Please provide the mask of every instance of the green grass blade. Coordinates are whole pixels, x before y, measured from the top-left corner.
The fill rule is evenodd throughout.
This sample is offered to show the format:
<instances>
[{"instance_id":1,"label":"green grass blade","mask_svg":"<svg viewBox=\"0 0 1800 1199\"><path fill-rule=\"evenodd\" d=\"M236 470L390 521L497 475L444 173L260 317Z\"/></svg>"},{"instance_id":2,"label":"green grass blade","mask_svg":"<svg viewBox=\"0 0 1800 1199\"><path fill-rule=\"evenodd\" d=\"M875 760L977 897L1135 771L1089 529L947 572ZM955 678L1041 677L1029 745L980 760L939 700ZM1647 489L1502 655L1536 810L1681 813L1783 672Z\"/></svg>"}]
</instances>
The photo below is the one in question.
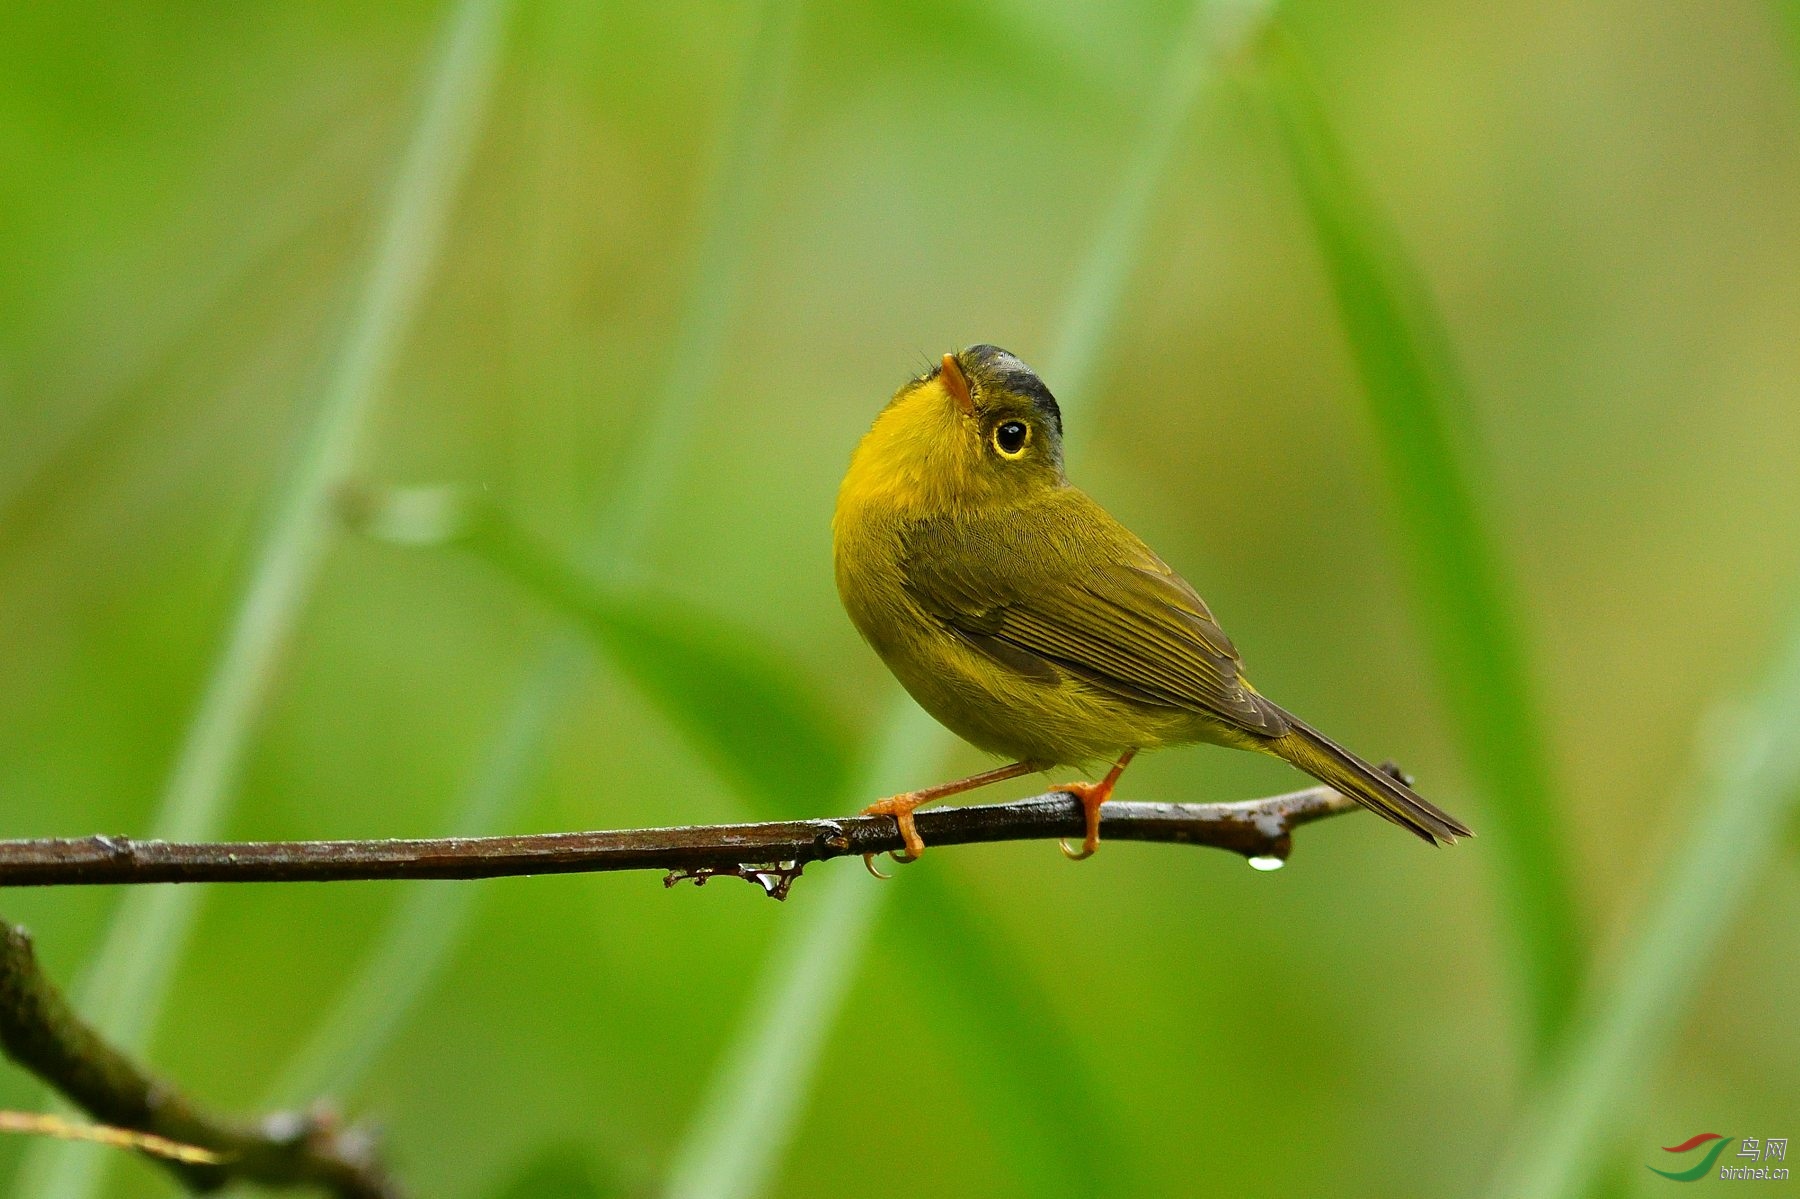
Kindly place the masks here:
<instances>
[{"instance_id":1,"label":"green grass blade","mask_svg":"<svg viewBox=\"0 0 1800 1199\"><path fill-rule=\"evenodd\" d=\"M398 348L434 261L448 212L472 150L502 38L501 8L495 0L463 0L434 63L421 119L398 173L369 275L301 456L278 496L256 557L251 577L176 761L150 835L166 839L197 840L217 836L225 818L237 769L274 668L327 550L332 520L331 490L348 472L370 404ZM193 888L153 888L127 895L91 967L80 1005L101 1033L130 1052L142 1048L156 1025L204 892ZM20 1192L48 1199L75 1199L95 1192L103 1159L74 1144L40 1142L25 1159Z\"/></svg>"},{"instance_id":2,"label":"green grass blade","mask_svg":"<svg viewBox=\"0 0 1800 1199\"><path fill-rule=\"evenodd\" d=\"M1559 1199L1583 1195L1615 1144L1607 1134L1638 1093L1637 1086L1672 1040L1676 1023L1746 904L1750 890L1783 851L1782 833L1800 805L1800 623L1797 619L1760 695L1716 723L1723 732L1711 738L1688 833L1675 843L1669 867L1652 875L1658 885L1610 978L1592 992L1562 1054L1516 1126L1489 1194L1496 1199Z\"/></svg>"},{"instance_id":3,"label":"green grass blade","mask_svg":"<svg viewBox=\"0 0 1800 1199\"><path fill-rule=\"evenodd\" d=\"M700 751L717 774L752 800L761 815L787 817L811 815L846 792L851 769L848 732L838 724L826 702L789 662L768 651L757 634L690 603L640 585L590 582L498 514L487 514L465 542L473 552L586 629L619 673Z\"/></svg>"},{"instance_id":4,"label":"green grass blade","mask_svg":"<svg viewBox=\"0 0 1800 1199\"><path fill-rule=\"evenodd\" d=\"M1009 1155L1009 1173L1031 1194L1097 1195L1133 1191L1136 1172L1118 1115L1100 1099L1098 1076L1067 1025L1036 988L1030 968L1004 933L996 933L950 874L924 871L906 879L894 928L922 1010L933 1010L937 1034L949 1040L954 1059L971 1063L1002 1056L999 1069L965 1071L961 1077L979 1110L1020 1113L1022 1128L1015 1131L999 1120L989 1131Z\"/></svg>"},{"instance_id":5,"label":"green grass blade","mask_svg":"<svg viewBox=\"0 0 1800 1199\"><path fill-rule=\"evenodd\" d=\"M1454 727L1474 779L1488 794L1482 845L1494 848L1516 947L1533 1044L1541 1057L1567 1019L1575 996L1582 942L1565 854L1558 835L1553 771L1529 673L1516 592L1484 506L1485 479L1463 431L1467 397L1441 318L1384 216L1356 179L1334 137L1296 48L1275 30L1266 41L1264 89L1322 256L1362 382L1412 565L1414 585Z\"/></svg>"},{"instance_id":6,"label":"green grass blade","mask_svg":"<svg viewBox=\"0 0 1800 1199\"><path fill-rule=\"evenodd\" d=\"M597 518L591 556L602 572L627 574L625 558L649 528L679 472L680 454L712 388L731 311L737 302L750 242L750 198L758 194L788 85L799 24L787 0L777 0L763 17L718 143L699 210L700 238L682 321L669 349L670 371L632 452L623 456L626 482L614 486ZM352 1086L416 1006L462 938L478 896L470 890L451 903L430 903L423 893L402 903L326 1018L283 1074L291 1099L304 1099L313 1086L339 1093ZM570 699L590 652L586 639L572 633L550 647L523 689L507 727L488 751L468 803L454 825L469 834L500 831L524 801L532 755L517 748L522 740L540 741L554 712Z\"/></svg>"},{"instance_id":7,"label":"green grass blade","mask_svg":"<svg viewBox=\"0 0 1800 1199\"><path fill-rule=\"evenodd\" d=\"M715 390L730 317L740 304L756 205L764 193L759 184L766 164L772 157L800 40L802 6L799 0L769 0L763 6L747 57L731 124L721 141L700 210L706 214L692 266L689 288L661 391L651 409L651 421L619 464L610 501L595 548L594 561L603 568L615 568L633 558L684 457L689 434L697 422L701 405Z\"/></svg>"},{"instance_id":8,"label":"green grass blade","mask_svg":"<svg viewBox=\"0 0 1800 1199\"><path fill-rule=\"evenodd\" d=\"M834 887L827 899L849 913L841 919L827 913L784 930L775 954L787 966L760 979L751 1009L677 1154L671 1192L687 1199L741 1199L763 1193L805 1107L798 1099L810 1091L817 1055L779 1053L795 1026L820 1039L836 1020L846 988L831 990L806 985L803 979L850 977L893 887L876 888L859 878ZM1054 376L1066 415L1077 415L1112 320L1140 255L1154 196L1175 146L1183 118L1192 111L1220 56L1257 23L1269 6L1263 4L1197 5L1166 69L1107 216L1073 287L1052 359L1061 372ZM880 735L872 764L853 791L858 797L891 794L929 778L954 745L954 739L905 697L897 697ZM1126 1173L1127 1163L1108 1149L1108 1123L1102 1114L1086 1115L1093 1101L1054 1076L1067 1053L1040 1055L1045 1092L1060 1104L1059 1125L1098 1131L1100 1144L1087 1144L1090 1169ZM1067 1173L1042 1170L1032 1172L1041 1189L1078 1190L1085 1182ZM993 962L989 947L965 940L958 955ZM1010 1022L983 1026L1011 1039L1021 1031ZM741 1066L748 1061L767 1067L754 1074ZM1050 1035L1027 1024L1027 1038Z\"/></svg>"},{"instance_id":9,"label":"green grass blade","mask_svg":"<svg viewBox=\"0 0 1800 1199\"><path fill-rule=\"evenodd\" d=\"M96 352L86 355L57 403L55 419L5 447L0 460L0 563L72 489L85 483L96 445L105 445L129 412L133 386L218 311L238 289L268 267L277 254L328 213L343 207L355 182L347 146L335 143L296 162L292 172L266 194L244 198L239 187L212 202L241 207L247 215L244 225L224 238L209 214L204 240L188 221L158 240L159 246L205 241L206 252L185 265L188 271L174 287L158 276L155 261L131 262L121 273L133 278L158 279L157 300L133 302L97 288L82 296L81 320ZM115 327L92 328L94 305L131 313ZM259 142L256 152L266 154L267 146ZM204 199L194 207L208 209Z\"/></svg>"},{"instance_id":10,"label":"green grass blade","mask_svg":"<svg viewBox=\"0 0 1800 1199\"><path fill-rule=\"evenodd\" d=\"M479 888L453 883L428 882L409 887L359 970L268 1090L263 1107L270 1110L307 1105L324 1096L346 1095L357 1087L410 1014L417 999L438 979L479 899ZM526 686L496 744L488 754L448 832L451 836L478 836L498 828L535 764L542 762L542 744L553 715L572 684L576 664L573 654L560 658L560 668L539 671Z\"/></svg>"},{"instance_id":11,"label":"green grass blade","mask_svg":"<svg viewBox=\"0 0 1800 1199\"><path fill-rule=\"evenodd\" d=\"M827 1040L822 1034L843 1006L884 894L854 871L831 871L810 894L794 901L802 906L766 961L745 1021L755 1035L738 1037L728 1049L670 1169L663 1193L673 1199L706 1199L711 1196L756 1194L763 1190L784 1154L793 1127L803 1112L808 1087L782 1084L812 1077Z\"/></svg>"},{"instance_id":12,"label":"green grass blade","mask_svg":"<svg viewBox=\"0 0 1800 1199\"><path fill-rule=\"evenodd\" d=\"M1194 5L1120 178L1120 186L1079 268L1051 341L1052 355L1045 363L1044 376L1053 382L1058 395L1084 395L1097 376L1103 348L1111 342L1122 307L1123 293L1141 249L1160 181L1177 147L1196 100L1216 72L1220 59L1233 53L1266 22L1276 0L1217 0Z\"/></svg>"}]
</instances>

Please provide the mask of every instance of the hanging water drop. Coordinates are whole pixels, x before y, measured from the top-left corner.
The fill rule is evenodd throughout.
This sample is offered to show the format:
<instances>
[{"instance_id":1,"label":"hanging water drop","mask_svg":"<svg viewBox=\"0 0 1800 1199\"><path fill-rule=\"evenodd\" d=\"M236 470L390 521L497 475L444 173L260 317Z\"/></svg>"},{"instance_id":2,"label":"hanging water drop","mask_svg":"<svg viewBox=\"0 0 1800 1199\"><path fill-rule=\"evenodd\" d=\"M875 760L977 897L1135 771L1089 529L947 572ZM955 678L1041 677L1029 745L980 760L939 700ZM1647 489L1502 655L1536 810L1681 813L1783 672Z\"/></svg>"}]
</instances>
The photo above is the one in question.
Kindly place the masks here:
<instances>
[{"instance_id":1,"label":"hanging water drop","mask_svg":"<svg viewBox=\"0 0 1800 1199\"><path fill-rule=\"evenodd\" d=\"M1281 869L1285 864L1285 858L1270 856L1254 856L1247 859L1250 866L1255 870L1267 872Z\"/></svg>"}]
</instances>

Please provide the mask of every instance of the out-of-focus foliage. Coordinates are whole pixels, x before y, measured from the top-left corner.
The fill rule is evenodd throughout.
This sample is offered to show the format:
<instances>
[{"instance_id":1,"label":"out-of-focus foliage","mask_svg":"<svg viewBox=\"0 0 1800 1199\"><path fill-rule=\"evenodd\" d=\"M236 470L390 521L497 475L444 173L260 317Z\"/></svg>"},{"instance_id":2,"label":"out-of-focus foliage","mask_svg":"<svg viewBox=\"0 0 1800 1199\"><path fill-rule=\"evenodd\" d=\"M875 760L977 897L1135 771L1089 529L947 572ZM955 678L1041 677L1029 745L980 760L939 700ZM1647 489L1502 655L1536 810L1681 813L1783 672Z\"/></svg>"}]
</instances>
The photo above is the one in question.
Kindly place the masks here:
<instances>
[{"instance_id":1,"label":"out-of-focus foliage","mask_svg":"<svg viewBox=\"0 0 1800 1199\"><path fill-rule=\"evenodd\" d=\"M1496 544L1485 510L1488 470L1465 425L1469 393L1433 302L1383 213L1370 202L1335 137L1301 53L1276 25L1263 40L1261 90L1294 172L1299 197L1313 229L1363 386L1420 599L1416 607L1435 657L1448 720L1459 736L1472 779L1489 801L1484 827L1495 853L1499 894L1515 928L1530 1028L1540 1053L1555 1041L1574 998L1581 949L1545 742L1505 550Z\"/></svg>"},{"instance_id":2,"label":"out-of-focus foliage","mask_svg":"<svg viewBox=\"0 0 1800 1199\"><path fill-rule=\"evenodd\" d=\"M810 814L802 793L842 796L851 770L851 738L788 658L758 643L754 630L722 619L716 610L645 586L588 580L553 550L532 540L499 511L477 515L464 539L474 553L582 628L626 682L683 734L686 741L723 779L739 788L763 818L797 818Z\"/></svg>"},{"instance_id":3,"label":"out-of-focus foliage","mask_svg":"<svg viewBox=\"0 0 1800 1199\"><path fill-rule=\"evenodd\" d=\"M589 1155L578 1146L559 1146L547 1150L529 1161L498 1189L489 1193L489 1199L601 1199L630 1192L610 1181L599 1181Z\"/></svg>"},{"instance_id":4,"label":"out-of-focus foliage","mask_svg":"<svg viewBox=\"0 0 1800 1199\"><path fill-rule=\"evenodd\" d=\"M1410 251L1465 371L1465 423L1492 472L1489 518L1520 574L1514 621L1533 653L1564 803L1554 829L1603 960L1689 820L1687 777L1715 701L1758 678L1800 575L1800 83L1774 6L1332 5L1302 0L1282 10L1344 153ZM13 6L0 29L0 835L142 831L243 583L258 530L338 344L444 9L438 5L170 6ZM758 635L853 736L882 712L894 686L839 613L829 567L829 508L849 448L897 382L947 347L992 340L1040 363L1185 4L809 6L718 374L638 562L644 586ZM1042 844L948 850L911 869L941 875L1047 1021L1074 1031L1090 1104L1121 1132L1140 1193L1443 1195L1476 1190L1522 1097L1529 1055L1505 971L1505 921L1483 840L1431 854L1374 820L1309 828L1288 870L1257 876L1231 857L1116 844L1077 868ZM1402 760L1433 799L1484 825L1434 686L1341 316L1281 149L1262 113L1225 90L1194 119L1069 446L1072 473L1201 587L1269 693L1365 753ZM580 545L663 379L693 255L707 153L731 100L759 6L547 4L514 10L499 87L418 321L373 411L360 477L476 486L552 545ZM575 1144L597 1179L659 1179L777 928L810 900L805 880L784 909L743 888L663 889L647 876L484 883L462 949L346 1103L386 1121L397 1165L423 1195L491 1196L547 1143ZM278 677L237 790L230 833L267 837L420 834L442 829L562 618L467 558L346 538L334 547ZM932 1006L929 936L886 923L826 1053L776 1190L784 1194L1020 1193L1003 1056L971 1052L964 1002ZM158 1065L218 1105L249 1107L331 1002L400 897L393 885L216 890L153 1053ZM1605 1155L1635 1162L1705 1126L1787 1136L1800 1036L1787 1016L1800 892L1790 858L1756 882L1697 996L1646 1069ZM627 678L596 670L554 717L521 830L738 818L728 782ZM1129 777L1142 797L1235 797L1292 781L1274 764L1203 748L1147 758ZM75 978L108 925L116 894L7 894L58 977ZM154 1171L123 1163L109 1194L161 1194ZM794 811L830 790L824 771L793 779ZM37 1090L4 1072L0 1106L35 1106Z\"/></svg>"}]
</instances>

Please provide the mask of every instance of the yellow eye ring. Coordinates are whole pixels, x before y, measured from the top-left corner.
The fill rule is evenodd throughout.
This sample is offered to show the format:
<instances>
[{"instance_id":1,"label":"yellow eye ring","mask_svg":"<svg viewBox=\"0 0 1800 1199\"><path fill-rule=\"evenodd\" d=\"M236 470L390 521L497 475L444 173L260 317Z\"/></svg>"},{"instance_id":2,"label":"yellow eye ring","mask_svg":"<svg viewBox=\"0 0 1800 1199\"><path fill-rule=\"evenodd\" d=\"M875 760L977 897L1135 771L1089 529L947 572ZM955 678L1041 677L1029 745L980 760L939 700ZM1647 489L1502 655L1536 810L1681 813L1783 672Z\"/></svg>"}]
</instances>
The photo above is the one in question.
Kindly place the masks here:
<instances>
[{"instance_id":1,"label":"yellow eye ring","mask_svg":"<svg viewBox=\"0 0 1800 1199\"><path fill-rule=\"evenodd\" d=\"M996 425L991 436L992 444L996 452L1006 459L1017 459L1023 455L1030 440L1031 429L1028 423L1017 420L1008 420Z\"/></svg>"}]
</instances>

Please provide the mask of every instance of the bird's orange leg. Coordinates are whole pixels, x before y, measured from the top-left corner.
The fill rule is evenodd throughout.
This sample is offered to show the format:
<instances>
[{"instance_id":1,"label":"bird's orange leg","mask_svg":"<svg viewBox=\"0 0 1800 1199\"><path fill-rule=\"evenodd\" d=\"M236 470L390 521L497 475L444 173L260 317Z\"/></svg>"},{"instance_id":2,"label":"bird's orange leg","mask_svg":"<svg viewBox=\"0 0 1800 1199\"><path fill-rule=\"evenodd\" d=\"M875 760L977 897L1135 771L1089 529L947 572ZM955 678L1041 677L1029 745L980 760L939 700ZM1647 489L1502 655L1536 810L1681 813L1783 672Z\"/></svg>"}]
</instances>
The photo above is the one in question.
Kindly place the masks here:
<instances>
[{"instance_id":1,"label":"bird's orange leg","mask_svg":"<svg viewBox=\"0 0 1800 1199\"><path fill-rule=\"evenodd\" d=\"M1065 856L1072 860L1084 860L1096 851L1099 841L1100 807L1109 797L1118 779L1135 756L1137 749L1131 749L1122 754L1108 774L1099 783L1075 782L1062 785L1055 789L1073 794L1083 804L1086 820L1086 834L1081 851L1072 850L1066 840L1060 840L1059 845Z\"/></svg>"},{"instance_id":2,"label":"bird's orange leg","mask_svg":"<svg viewBox=\"0 0 1800 1199\"><path fill-rule=\"evenodd\" d=\"M893 796L876 802L862 810L862 815L890 815L895 817L905 844L907 856L903 858L895 855L897 861L912 862L922 855L925 845L916 830L913 813L917 807L935 800L1042 770L1044 766L1033 762L1021 761L956 780ZM865 854L864 859L869 872L879 878L889 878L873 866L873 854Z\"/></svg>"}]
</instances>

